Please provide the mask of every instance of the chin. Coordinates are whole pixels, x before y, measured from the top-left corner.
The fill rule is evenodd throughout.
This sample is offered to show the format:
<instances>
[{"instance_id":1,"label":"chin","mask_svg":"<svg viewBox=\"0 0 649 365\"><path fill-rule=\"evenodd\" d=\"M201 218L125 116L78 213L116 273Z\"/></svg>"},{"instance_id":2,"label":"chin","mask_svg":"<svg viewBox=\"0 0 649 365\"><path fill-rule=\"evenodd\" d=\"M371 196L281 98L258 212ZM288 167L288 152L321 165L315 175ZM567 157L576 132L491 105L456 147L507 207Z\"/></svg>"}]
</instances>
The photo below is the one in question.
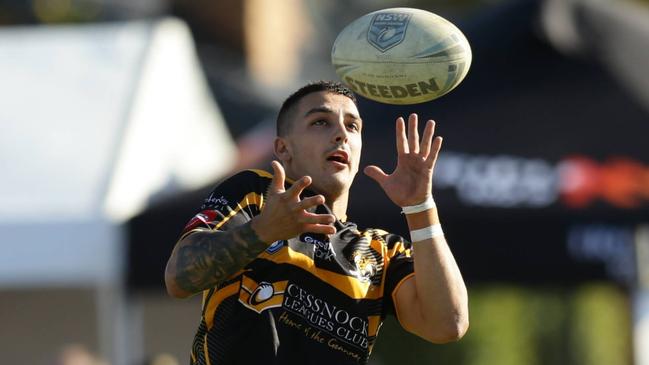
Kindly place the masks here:
<instances>
[{"instance_id":1,"label":"chin","mask_svg":"<svg viewBox=\"0 0 649 365\"><path fill-rule=\"evenodd\" d=\"M332 196L339 196L349 190L353 181L353 176L351 177L346 174L336 174L323 181L322 187L326 194Z\"/></svg>"}]
</instances>

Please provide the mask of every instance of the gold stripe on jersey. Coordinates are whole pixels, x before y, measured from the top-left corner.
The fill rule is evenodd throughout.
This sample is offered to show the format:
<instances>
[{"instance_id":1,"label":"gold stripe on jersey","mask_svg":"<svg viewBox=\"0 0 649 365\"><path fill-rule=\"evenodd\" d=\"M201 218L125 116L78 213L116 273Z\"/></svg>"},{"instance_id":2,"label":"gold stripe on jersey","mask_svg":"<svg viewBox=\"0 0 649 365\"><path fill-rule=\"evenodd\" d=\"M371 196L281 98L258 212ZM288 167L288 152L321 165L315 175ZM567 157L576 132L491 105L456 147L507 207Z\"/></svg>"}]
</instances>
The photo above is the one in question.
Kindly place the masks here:
<instances>
[{"instance_id":1,"label":"gold stripe on jersey","mask_svg":"<svg viewBox=\"0 0 649 365\"><path fill-rule=\"evenodd\" d=\"M256 192L251 192L244 196L244 197L237 205L236 209L232 210L229 215L225 217L217 224L215 226L212 230L217 230L227 222L231 218L237 214L241 210L251 205L257 205L261 209L264 203L264 199L263 195L255 193Z\"/></svg>"},{"instance_id":2,"label":"gold stripe on jersey","mask_svg":"<svg viewBox=\"0 0 649 365\"><path fill-rule=\"evenodd\" d=\"M385 242L382 237L390 233L380 229L373 229L364 232L363 236L370 238L370 247L378 252L382 253L382 257L394 257L398 253L405 251L407 256L410 256L409 250L405 249L403 242L399 242L390 249L386 250L387 246ZM375 237L380 237L377 239L373 238Z\"/></svg>"},{"instance_id":3,"label":"gold stripe on jersey","mask_svg":"<svg viewBox=\"0 0 649 365\"><path fill-rule=\"evenodd\" d=\"M239 283L240 282L236 281L216 291L216 293L212 296L207 304L207 307L204 313L205 320L206 324L208 330L212 328L214 320L214 316L217 308L222 301L228 297L236 295L239 290Z\"/></svg>"},{"instance_id":4,"label":"gold stripe on jersey","mask_svg":"<svg viewBox=\"0 0 649 365\"><path fill-rule=\"evenodd\" d=\"M202 301L201 308L204 310L207 300L207 299L209 295L211 290L213 290L214 289L211 289L207 290L203 290L202 295Z\"/></svg>"},{"instance_id":5,"label":"gold stripe on jersey","mask_svg":"<svg viewBox=\"0 0 649 365\"><path fill-rule=\"evenodd\" d=\"M404 243L402 242L398 242L393 246L391 250L388 251L388 257L394 257L398 254L404 252L405 252L406 256L410 257L410 250L405 248Z\"/></svg>"},{"instance_id":6,"label":"gold stripe on jersey","mask_svg":"<svg viewBox=\"0 0 649 365\"><path fill-rule=\"evenodd\" d=\"M313 259L302 253L293 250L289 247L285 250L281 250L275 254L270 254L265 251L257 257L279 264L288 264L296 266L316 276L321 280L331 285L348 296L354 299L378 299L382 297L382 288L372 286L370 281L362 281L355 277L337 273L321 268L316 267Z\"/></svg>"},{"instance_id":7,"label":"gold stripe on jersey","mask_svg":"<svg viewBox=\"0 0 649 365\"><path fill-rule=\"evenodd\" d=\"M266 177L272 179L273 177L274 176L270 173L264 170L258 169L248 169L248 171L251 171L257 174L262 177Z\"/></svg>"},{"instance_id":8,"label":"gold stripe on jersey","mask_svg":"<svg viewBox=\"0 0 649 365\"><path fill-rule=\"evenodd\" d=\"M204 358L206 362L207 365L211 365L209 353L208 342L207 336L207 332L206 332L203 339L203 344Z\"/></svg>"},{"instance_id":9,"label":"gold stripe on jersey","mask_svg":"<svg viewBox=\"0 0 649 365\"><path fill-rule=\"evenodd\" d=\"M368 316L368 337L376 336L378 332L379 328L381 324L381 316L379 315L370 315L372 316Z\"/></svg>"},{"instance_id":10,"label":"gold stripe on jersey","mask_svg":"<svg viewBox=\"0 0 649 365\"><path fill-rule=\"evenodd\" d=\"M395 311L395 316L403 328L403 323L399 317L399 313L398 302L397 298L396 298L401 285L407 280L410 278L415 276L414 272L411 273L403 277L397 284L393 290L391 295L393 303L395 308L394 313ZM404 326L404 329L409 330L411 329L406 329Z\"/></svg>"},{"instance_id":11,"label":"gold stripe on jersey","mask_svg":"<svg viewBox=\"0 0 649 365\"><path fill-rule=\"evenodd\" d=\"M370 247L376 251L380 253L382 253L385 247L385 245L379 240L372 239L371 235L370 235L366 233L364 236L369 236L370 243Z\"/></svg>"}]
</instances>

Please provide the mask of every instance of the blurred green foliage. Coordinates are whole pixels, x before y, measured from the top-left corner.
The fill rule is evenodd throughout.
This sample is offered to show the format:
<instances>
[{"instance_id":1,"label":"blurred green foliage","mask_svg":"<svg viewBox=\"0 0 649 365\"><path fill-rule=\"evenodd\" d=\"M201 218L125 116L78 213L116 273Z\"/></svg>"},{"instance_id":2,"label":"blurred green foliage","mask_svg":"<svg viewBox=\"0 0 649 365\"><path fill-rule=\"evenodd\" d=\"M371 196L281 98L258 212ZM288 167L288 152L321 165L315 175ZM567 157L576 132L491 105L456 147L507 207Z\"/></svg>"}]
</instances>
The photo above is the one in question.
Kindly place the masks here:
<instances>
[{"instance_id":1,"label":"blurred green foliage","mask_svg":"<svg viewBox=\"0 0 649 365\"><path fill-rule=\"evenodd\" d=\"M376 365L434 364L473 365L613 365L632 364L631 347L630 306L626 292L610 284L590 284L582 286L567 288L525 287L506 285L488 285L471 288L470 293L470 329L465 338L455 344L433 345L405 332L393 318L386 320L369 363Z\"/></svg>"}]
</instances>

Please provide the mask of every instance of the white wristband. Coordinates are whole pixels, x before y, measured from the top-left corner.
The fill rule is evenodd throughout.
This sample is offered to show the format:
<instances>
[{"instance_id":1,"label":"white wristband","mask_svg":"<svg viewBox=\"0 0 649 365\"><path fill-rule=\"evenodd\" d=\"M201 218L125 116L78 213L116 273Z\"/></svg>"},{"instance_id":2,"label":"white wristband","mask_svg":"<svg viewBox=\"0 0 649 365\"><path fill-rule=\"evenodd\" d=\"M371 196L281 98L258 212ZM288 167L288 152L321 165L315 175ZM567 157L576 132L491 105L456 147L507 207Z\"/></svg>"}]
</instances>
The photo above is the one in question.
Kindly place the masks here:
<instances>
[{"instance_id":1,"label":"white wristband","mask_svg":"<svg viewBox=\"0 0 649 365\"><path fill-rule=\"evenodd\" d=\"M423 202L419 204L411 206L408 206L402 207L402 213L407 214L412 214L422 212L436 207L435 203L432 197L433 196L428 196L426 200Z\"/></svg>"},{"instance_id":2,"label":"white wristband","mask_svg":"<svg viewBox=\"0 0 649 365\"><path fill-rule=\"evenodd\" d=\"M430 226L416 230L410 231L411 241L414 242L424 241L424 240L442 236L444 235L442 228L440 224L435 224Z\"/></svg>"}]
</instances>

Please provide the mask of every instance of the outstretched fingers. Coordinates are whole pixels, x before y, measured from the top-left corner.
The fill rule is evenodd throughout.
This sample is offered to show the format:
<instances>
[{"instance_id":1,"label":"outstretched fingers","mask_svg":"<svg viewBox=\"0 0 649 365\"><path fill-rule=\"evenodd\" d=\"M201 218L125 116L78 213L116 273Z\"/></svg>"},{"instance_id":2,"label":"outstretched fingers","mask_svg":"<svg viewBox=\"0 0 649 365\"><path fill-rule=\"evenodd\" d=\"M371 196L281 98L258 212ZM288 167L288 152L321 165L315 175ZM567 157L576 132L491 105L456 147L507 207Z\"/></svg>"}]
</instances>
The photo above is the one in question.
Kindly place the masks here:
<instances>
[{"instance_id":1,"label":"outstretched fingers","mask_svg":"<svg viewBox=\"0 0 649 365\"><path fill-rule=\"evenodd\" d=\"M317 196L312 196L304 199L298 202L296 206L296 210L307 210L311 208L325 203L325 198L321 195L315 195Z\"/></svg>"},{"instance_id":2,"label":"outstretched fingers","mask_svg":"<svg viewBox=\"0 0 649 365\"><path fill-rule=\"evenodd\" d=\"M306 198L299 203L300 208L304 209L304 212L299 219L300 223L304 224L304 231L326 234L333 234L337 231L333 225L336 219L333 214L320 214L308 212L307 209L320 204L324 204L324 197L321 195L317 195L312 197Z\"/></svg>"},{"instance_id":3,"label":"outstretched fingers","mask_svg":"<svg viewBox=\"0 0 649 365\"><path fill-rule=\"evenodd\" d=\"M278 161L274 160L271 163L274 172L273 177L269 186L269 193L273 194L277 194L285 191L285 172L282 165Z\"/></svg>"},{"instance_id":4,"label":"outstretched fingers","mask_svg":"<svg viewBox=\"0 0 649 365\"><path fill-rule=\"evenodd\" d=\"M438 136L433 139L431 150L430 153L426 159L427 166L432 169L433 169L437 159L439 152L441 149L442 144L443 140L442 137Z\"/></svg>"},{"instance_id":5,"label":"outstretched fingers","mask_svg":"<svg viewBox=\"0 0 649 365\"><path fill-rule=\"evenodd\" d=\"M388 177L388 176L380 167L373 165L372 165L365 167L363 171L366 175L374 180L381 185Z\"/></svg>"},{"instance_id":6,"label":"outstretched fingers","mask_svg":"<svg viewBox=\"0 0 649 365\"><path fill-rule=\"evenodd\" d=\"M300 200L299 196L304 189L311 184L312 179L308 176L305 176L296 182L286 193L295 202L290 209L294 212L299 214L297 221L303 224L310 225L330 225L334 223L336 218L333 214L318 214L309 212L308 210L317 206L325 203L325 199L323 195L310 196Z\"/></svg>"},{"instance_id":7,"label":"outstretched fingers","mask_svg":"<svg viewBox=\"0 0 649 365\"><path fill-rule=\"evenodd\" d=\"M414 153L426 159L430 153L435 127L435 121L429 120L426 125L423 136L420 141L420 138L418 128L418 116L415 112L409 115L407 129L403 118L399 117L396 121L396 138L397 152L400 154L405 154Z\"/></svg>"},{"instance_id":8,"label":"outstretched fingers","mask_svg":"<svg viewBox=\"0 0 649 365\"><path fill-rule=\"evenodd\" d=\"M326 224L309 224L305 226L305 232L309 232L319 234L329 235L334 234L336 233L336 229L334 225Z\"/></svg>"},{"instance_id":9,"label":"outstretched fingers","mask_svg":"<svg viewBox=\"0 0 649 365\"><path fill-rule=\"evenodd\" d=\"M408 119L408 144L410 153L414 153L415 154L419 153L419 144L418 121L418 115L415 113L411 113Z\"/></svg>"},{"instance_id":10,"label":"outstretched fingers","mask_svg":"<svg viewBox=\"0 0 649 365\"><path fill-rule=\"evenodd\" d=\"M395 132L396 130L396 137L397 153L401 155L401 154L405 154L409 153L408 141L407 139L404 119L400 116L396 121Z\"/></svg>"},{"instance_id":11,"label":"outstretched fingers","mask_svg":"<svg viewBox=\"0 0 649 365\"><path fill-rule=\"evenodd\" d=\"M426 124L422 138L420 154L422 158L427 159L430 153L432 141L435 129L435 122L432 120L428 120Z\"/></svg>"},{"instance_id":12,"label":"outstretched fingers","mask_svg":"<svg viewBox=\"0 0 649 365\"><path fill-rule=\"evenodd\" d=\"M330 225L334 223L336 218L331 214L319 214L307 212L299 219L300 223L307 224L315 224Z\"/></svg>"},{"instance_id":13,"label":"outstretched fingers","mask_svg":"<svg viewBox=\"0 0 649 365\"><path fill-rule=\"evenodd\" d=\"M305 188L309 186L312 182L312 180L310 176L303 176L303 177L296 181L286 192L289 197L294 200L299 200L299 197Z\"/></svg>"}]
</instances>

